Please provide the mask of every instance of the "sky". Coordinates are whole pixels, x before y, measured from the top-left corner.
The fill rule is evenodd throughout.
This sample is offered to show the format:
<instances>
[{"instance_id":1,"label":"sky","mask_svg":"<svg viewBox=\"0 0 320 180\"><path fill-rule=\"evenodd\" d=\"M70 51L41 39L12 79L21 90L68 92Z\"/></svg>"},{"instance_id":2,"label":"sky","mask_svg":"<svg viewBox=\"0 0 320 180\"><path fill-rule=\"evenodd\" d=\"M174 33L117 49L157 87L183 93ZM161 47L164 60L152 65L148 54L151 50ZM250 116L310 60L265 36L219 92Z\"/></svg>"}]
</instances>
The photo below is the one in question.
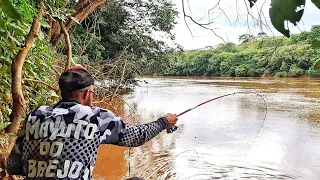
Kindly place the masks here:
<instances>
[{"instance_id":1,"label":"sky","mask_svg":"<svg viewBox=\"0 0 320 180\"><path fill-rule=\"evenodd\" d=\"M238 39L241 34L249 33L255 35L260 32L260 28L270 36L281 35L278 31L274 29L270 21L269 14L270 0L258 0L256 5L249 11L252 16L248 16L248 9L249 5L248 0L185 0L185 12L192 17L198 22L203 23L208 23L209 18L214 19L212 24L210 26L220 38L218 37L210 30L205 29L191 22L190 19L186 18L187 23L190 29L188 29L183 17L182 4L182 0L171 0L176 4L179 15L177 19L177 23L173 32L176 34L176 38L175 42L181 45L185 49L200 49L209 46L213 46L226 42L232 42L238 45L239 41ZM306 0L306 4L303 16L297 27L290 25L289 28L292 33L298 33L302 31L309 31L312 25L320 24L320 11L310 0ZM208 10L216 5L220 1L219 6L218 6L208 14ZM262 27L259 21L259 13L263 22Z\"/></svg>"}]
</instances>

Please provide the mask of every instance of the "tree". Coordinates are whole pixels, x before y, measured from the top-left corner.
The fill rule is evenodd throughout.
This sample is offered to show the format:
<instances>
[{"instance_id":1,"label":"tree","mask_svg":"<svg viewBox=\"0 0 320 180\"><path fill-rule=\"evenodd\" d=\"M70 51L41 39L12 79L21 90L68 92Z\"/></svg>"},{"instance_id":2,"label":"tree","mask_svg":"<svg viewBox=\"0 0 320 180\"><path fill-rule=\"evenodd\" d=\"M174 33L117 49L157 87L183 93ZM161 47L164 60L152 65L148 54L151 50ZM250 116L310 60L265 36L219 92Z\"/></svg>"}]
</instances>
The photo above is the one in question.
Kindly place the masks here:
<instances>
[{"instance_id":1,"label":"tree","mask_svg":"<svg viewBox=\"0 0 320 180\"><path fill-rule=\"evenodd\" d=\"M244 34L239 36L239 41L242 43L251 42L256 40L256 37L254 35L250 34Z\"/></svg>"},{"instance_id":2,"label":"tree","mask_svg":"<svg viewBox=\"0 0 320 180\"><path fill-rule=\"evenodd\" d=\"M78 40L73 42L76 49L75 53L97 59L111 59L115 57L125 49L128 56L130 56L128 66L125 75L132 73L136 74L143 73L145 74L159 72L165 69L168 62L167 53L172 50L163 39L155 37L155 34L159 34L167 39L174 40L175 38L172 32L173 28L176 23L177 12L173 3L167 0L157 1L142 1L134 2L126 0L119 0L106 3L95 13L90 15L80 26L72 32L72 37ZM83 54L81 39L86 39L84 33L88 29L91 34L98 38L93 38L90 44L86 44L87 49ZM96 23L98 28L94 29L90 28L92 26L93 28ZM132 76L124 79L134 78Z\"/></svg>"},{"instance_id":3,"label":"tree","mask_svg":"<svg viewBox=\"0 0 320 180\"><path fill-rule=\"evenodd\" d=\"M262 31L263 32L259 32L257 35L257 39L263 39L268 37L267 33L266 33Z\"/></svg>"}]
</instances>

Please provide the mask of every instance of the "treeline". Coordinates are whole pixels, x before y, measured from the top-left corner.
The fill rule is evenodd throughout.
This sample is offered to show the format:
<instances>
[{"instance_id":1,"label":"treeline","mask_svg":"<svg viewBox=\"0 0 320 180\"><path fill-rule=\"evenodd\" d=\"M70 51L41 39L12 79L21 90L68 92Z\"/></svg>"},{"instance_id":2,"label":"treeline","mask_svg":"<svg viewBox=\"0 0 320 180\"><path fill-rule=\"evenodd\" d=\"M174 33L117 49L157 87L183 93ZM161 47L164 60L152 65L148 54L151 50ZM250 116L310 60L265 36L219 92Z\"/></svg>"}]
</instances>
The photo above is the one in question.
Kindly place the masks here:
<instances>
[{"instance_id":1,"label":"treeline","mask_svg":"<svg viewBox=\"0 0 320 180\"><path fill-rule=\"evenodd\" d=\"M214 48L202 50L193 50L181 52L174 52L171 56L170 61L170 65L165 75L180 75L184 76L189 75L221 76L242 77L278 76L279 77L295 77L304 75L315 76L320 76L320 71L314 70L313 67L320 57L320 51L311 46L313 40L320 37L320 26L317 25L312 27L311 31L293 35L289 38L283 37L267 37L265 33L260 33L256 36L246 34L239 37L239 40L243 42L238 45L233 44L233 43L221 44Z\"/></svg>"}]
</instances>

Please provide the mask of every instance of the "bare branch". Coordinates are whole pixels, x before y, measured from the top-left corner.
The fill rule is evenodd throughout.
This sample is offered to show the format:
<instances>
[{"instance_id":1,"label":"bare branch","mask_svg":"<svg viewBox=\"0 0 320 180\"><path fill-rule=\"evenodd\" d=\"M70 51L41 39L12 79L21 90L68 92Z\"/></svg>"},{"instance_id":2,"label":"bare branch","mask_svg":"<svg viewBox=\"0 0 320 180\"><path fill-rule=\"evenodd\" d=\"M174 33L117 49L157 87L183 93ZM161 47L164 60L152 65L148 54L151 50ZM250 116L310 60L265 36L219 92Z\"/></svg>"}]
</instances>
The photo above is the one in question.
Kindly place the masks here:
<instances>
[{"instance_id":1,"label":"bare branch","mask_svg":"<svg viewBox=\"0 0 320 180\"><path fill-rule=\"evenodd\" d=\"M83 47L81 51L78 56L81 57L85 51L92 41L93 40L93 36L95 36L98 22L98 15L96 12L95 17L94 24L92 28L93 28L93 32L88 42L87 43L87 38L90 32L88 25L86 25L87 27L87 35L83 44Z\"/></svg>"},{"instance_id":2,"label":"bare branch","mask_svg":"<svg viewBox=\"0 0 320 180\"><path fill-rule=\"evenodd\" d=\"M215 6L208 10L208 12L212 11L213 10L218 6L219 6L220 2L220 0L219 0Z\"/></svg>"},{"instance_id":3,"label":"bare branch","mask_svg":"<svg viewBox=\"0 0 320 180\"><path fill-rule=\"evenodd\" d=\"M69 69L71 65L72 57L72 50L70 38L69 34L65 26L62 21L62 20L59 19L59 23L63 32L63 33L65 37L66 46L67 50L67 61L65 65L65 71Z\"/></svg>"},{"instance_id":4,"label":"bare branch","mask_svg":"<svg viewBox=\"0 0 320 180\"><path fill-rule=\"evenodd\" d=\"M125 58L123 67L121 76L117 86L112 95L110 99L110 104L112 100L113 100L114 96L117 92L123 80L124 76L127 63L127 58Z\"/></svg>"},{"instance_id":5,"label":"bare branch","mask_svg":"<svg viewBox=\"0 0 320 180\"><path fill-rule=\"evenodd\" d=\"M220 3L218 6L220 11L221 9L221 11L227 19L229 22L231 27L232 25L231 20L229 18L226 14L224 10L220 7Z\"/></svg>"},{"instance_id":6,"label":"bare branch","mask_svg":"<svg viewBox=\"0 0 320 180\"><path fill-rule=\"evenodd\" d=\"M60 76L61 73L55 68L53 66L52 69L56 74L56 75Z\"/></svg>"},{"instance_id":7,"label":"bare branch","mask_svg":"<svg viewBox=\"0 0 320 180\"><path fill-rule=\"evenodd\" d=\"M188 9L189 9L191 16L193 15L191 10L189 0L187 0Z\"/></svg>"},{"instance_id":8,"label":"bare branch","mask_svg":"<svg viewBox=\"0 0 320 180\"><path fill-rule=\"evenodd\" d=\"M50 89L56 91L54 92L58 92L58 88L56 88L45 82L40 80L32 79L28 78L24 78L21 80L26 82L27 81L39 83L44 85L50 88Z\"/></svg>"},{"instance_id":9,"label":"bare branch","mask_svg":"<svg viewBox=\"0 0 320 180\"><path fill-rule=\"evenodd\" d=\"M193 35L191 30L187 23L185 13L184 3L183 0L182 1L182 8L184 16L182 17L184 17L184 21L193 39Z\"/></svg>"},{"instance_id":10,"label":"bare branch","mask_svg":"<svg viewBox=\"0 0 320 180\"><path fill-rule=\"evenodd\" d=\"M209 25L213 23L213 22L204 23L200 23L195 20L190 16L185 13L184 2L184 0L182 0L182 7L184 18L186 17L190 19L192 22L205 29L209 30L213 32L215 36L219 37L222 41L226 43L226 41L214 31L214 28L209 28L205 26L208 25ZM187 26L191 34L192 34L190 28ZM186 23L186 19L184 19L185 21Z\"/></svg>"}]
</instances>

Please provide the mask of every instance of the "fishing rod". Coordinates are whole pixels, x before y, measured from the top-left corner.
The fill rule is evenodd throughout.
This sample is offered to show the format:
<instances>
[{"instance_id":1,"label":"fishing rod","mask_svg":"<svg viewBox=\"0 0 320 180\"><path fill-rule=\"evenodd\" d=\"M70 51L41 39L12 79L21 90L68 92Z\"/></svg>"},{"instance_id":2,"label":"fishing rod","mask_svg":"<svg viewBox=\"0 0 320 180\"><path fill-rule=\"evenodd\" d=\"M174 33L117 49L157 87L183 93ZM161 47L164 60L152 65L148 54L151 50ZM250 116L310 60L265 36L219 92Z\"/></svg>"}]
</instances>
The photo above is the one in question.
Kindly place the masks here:
<instances>
[{"instance_id":1,"label":"fishing rod","mask_svg":"<svg viewBox=\"0 0 320 180\"><path fill-rule=\"evenodd\" d=\"M233 92L235 93L231 93L227 94L217 97L214 98L201 103L192 108L190 108L178 114L177 117L178 117L184 114L201 106L212 101L225 97L237 94L254 94L262 98L264 102L265 106L265 113L263 121L254 139L258 136L263 126L266 119L268 108L267 109L267 104L265 100L262 95L259 94L254 92ZM178 127L176 126L174 126L167 130L167 133L172 133L178 129ZM167 164L170 162L168 161L164 164L150 175L146 180L152 177L152 175L162 168ZM130 164L130 160L129 162L129 178L130 176L131 168ZM129 160L130 158L130 147L129 149Z\"/></svg>"},{"instance_id":2,"label":"fishing rod","mask_svg":"<svg viewBox=\"0 0 320 180\"><path fill-rule=\"evenodd\" d=\"M190 108L184 111L177 115L177 117L178 117L184 114L201 106L212 101L225 97L237 94L251 94L251 93L255 94L259 96L263 99L264 103L266 104L265 100L264 99L260 94L252 92L233 92L235 93L231 93L220 96L206 101L199 104L192 108ZM171 128L167 130L167 133L172 133L178 129L178 127L176 126L175 126L171 127ZM258 132L258 135L264 123L265 119L265 117L263 121L263 122Z\"/></svg>"}]
</instances>

